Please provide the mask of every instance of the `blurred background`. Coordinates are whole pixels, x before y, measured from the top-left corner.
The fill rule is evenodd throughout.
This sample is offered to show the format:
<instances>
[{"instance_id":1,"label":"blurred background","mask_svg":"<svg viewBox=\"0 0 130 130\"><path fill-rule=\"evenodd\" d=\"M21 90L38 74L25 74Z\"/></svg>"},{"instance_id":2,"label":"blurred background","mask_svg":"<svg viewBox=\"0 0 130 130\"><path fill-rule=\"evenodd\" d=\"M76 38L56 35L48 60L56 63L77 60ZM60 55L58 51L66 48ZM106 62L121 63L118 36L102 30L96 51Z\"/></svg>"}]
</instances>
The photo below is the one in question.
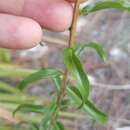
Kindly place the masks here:
<instances>
[{"instance_id":1,"label":"blurred background","mask_svg":"<svg viewBox=\"0 0 130 130\"><path fill-rule=\"evenodd\" d=\"M88 50L83 54L81 59L84 65L84 67L88 73L92 88L91 95L91 99L96 103L98 107L109 115L109 119L108 123L104 125L96 124L92 121L90 121L84 113L75 113L73 109L68 109L61 117L61 119L68 129L66 130L130 130L130 13L119 11L113 10L109 11L105 11L97 12L87 16L88 17L79 17L77 30L76 37L76 42L89 43L87 42L95 41L101 44L105 50L107 54L107 58L105 62L101 61L97 55L92 49ZM8 87L12 86L17 87L20 80L33 72L38 69L48 67L63 68L63 48L67 45L68 41L69 32L58 33L50 32L46 30L43 30L44 34L42 46L38 45L38 46L29 50L12 50L0 49L0 89L2 85ZM22 101L26 99L26 97L22 98L13 96L8 94L1 90L0 93L0 130L12 130L17 129L15 125L20 120L24 121L24 119L29 118L34 118L35 120L39 120L33 114L27 117L20 114L14 118L11 116L11 112L16 106L17 102ZM42 100L46 102L49 98L49 93L53 91L53 85L46 81L41 81L34 84L25 91L25 92L29 97L34 96L38 96ZM10 98L10 103L5 101Z\"/></svg>"}]
</instances>

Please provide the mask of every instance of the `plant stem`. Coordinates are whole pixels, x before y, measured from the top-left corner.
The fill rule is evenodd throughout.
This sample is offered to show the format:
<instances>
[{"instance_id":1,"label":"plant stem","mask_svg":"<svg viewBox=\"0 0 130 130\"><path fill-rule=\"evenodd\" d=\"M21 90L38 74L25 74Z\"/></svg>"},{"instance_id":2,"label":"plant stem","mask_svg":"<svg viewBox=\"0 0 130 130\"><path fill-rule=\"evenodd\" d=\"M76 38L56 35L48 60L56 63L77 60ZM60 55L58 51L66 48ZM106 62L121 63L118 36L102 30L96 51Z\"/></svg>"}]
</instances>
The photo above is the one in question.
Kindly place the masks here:
<instances>
[{"instance_id":1,"label":"plant stem","mask_svg":"<svg viewBox=\"0 0 130 130\"><path fill-rule=\"evenodd\" d=\"M65 67L63 79L61 87L61 91L57 99L56 104L56 109L54 113L50 122L50 126L49 130L53 130L52 129L55 124L57 119L58 113L60 110L61 103L64 97L66 88L66 85L68 77L68 71ZM74 42L75 38L75 35L77 23L78 15L79 17L79 12L80 0L75 0L75 4L73 12L72 27L71 25L70 33L69 44L68 48L72 48L73 49L75 41Z\"/></svg>"},{"instance_id":2,"label":"plant stem","mask_svg":"<svg viewBox=\"0 0 130 130\"><path fill-rule=\"evenodd\" d=\"M19 94L21 95L18 95L14 94L16 95L8 94L0 94L0 104L1 102L5 103L7 103L5 102L10 103L14 104L12 103L17 104L23 103L22 104L33 102L39 99L36 97L23 95Z\"/></svg>"},{"instance_id":3,"label":"plant stem","mask_svg":"<svg viewBox=\"0 0 130 130\"><path fill-rule=\"evenodd\" d=\"M76 0L73 14L72 25L70 31L69 45L69 48L73 48L74 47L75 39L75 35L77 23L77 21L79 14L80 0Z\"/></svg>"}]
</instances>

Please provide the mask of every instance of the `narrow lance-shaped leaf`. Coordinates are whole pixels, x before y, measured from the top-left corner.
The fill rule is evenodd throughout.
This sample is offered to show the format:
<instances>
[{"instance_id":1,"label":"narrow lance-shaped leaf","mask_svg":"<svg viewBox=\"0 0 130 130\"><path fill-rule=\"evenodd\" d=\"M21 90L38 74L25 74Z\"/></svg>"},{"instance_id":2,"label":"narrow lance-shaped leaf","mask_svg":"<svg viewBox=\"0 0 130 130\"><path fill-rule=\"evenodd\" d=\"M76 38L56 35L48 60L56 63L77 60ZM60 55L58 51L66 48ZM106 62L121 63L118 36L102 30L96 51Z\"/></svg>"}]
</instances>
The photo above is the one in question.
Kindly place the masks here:
<instances>
[{"instance_id":1,"label":"narrow lance-shaped leaf","mask_svg":"<svg viewBox=\"0 0 130 130\"><path fill-rule=\"evenodd\" d=\"M88 44L82 43L80 43L76 44L75 49L75 54L79 57L83 50L87 48L91 48L96 50L97 54L99 55L102 60L105 60L106 56L106 54L104 50L100 44L98 43L93 42L89 43L86 43Z\"/></svg>"},{"instance_id":2,"label":"narrow lance-shaped leaf","mask_svg":"<svg viewBox=\"0 0 130 130\"><path fill-rule=\"evenodd\" d=\"M107 118L106 114L103 113L95 107L93 103L92 103L88 100L87 100L85 105L84 103L84 107L83 107L85 111L89 113L95 120L101 122L102 123L104 123L108 120L108 116Z\"/></svg>"},{"instance_id":3,"label":"narrow lance-shaped leaf","mask_svg":"<svg viewBox=\"0 0 130 130\"><path fill-rule=\"evenodd\" d=\"M108 9L115 9L127 11L130 11L130 2L127 1L129 0L110 0L112 1L108 0L110 1L102 1L90 4L86 6L82 9L81 8L80 14L83 16L90 14L89 13L101 10Z\"/></svg>"},{"instance_id":4,"label":"narrow lance-shaped leaf","mask_svg":"<svg viewBox=\"0 0 130 130\"><path fill-rule=\"evenodd\" d=\"M69 102L70 102L68 98L64 99L61 103L61 105L60 110L63 111L67 108L68 108L69 104Z\"/></svg>"},{"instance_id":5,"label":"narrow lance-shaped leaf","mask_svg":"<svg viewBox=\"0 0 130 130\"><path fill-rule=\"evenodd\" d=\"M84 104L83 103L82 109L89 114L92 118L93 119L100 123L104 123L107 122L108 118L107 115L97 109L91 102L87 100ZM79 90L74 90L78 88L76 87L67 86L67 95L68 95L70 99L70 104L71 102L71 101L77 106L81 105L82 103L82 98L79 92L77 91ZM60 82L59 80L59 87L60 85L61 80L59 77Z\"/></svg>"},{"instance_id":6,"label":"narrow lance-shaped leaf","mask_svg":"<svg viewBox=\"0 0 130 130\"><path fill-rule=\"evenodd\" d=\"M56 122L56 124L54 126L53 130L65 130L64 125L60 122Z\"/></svg>"},{"instance_id":7,"label":"narrow lance-shaped leaf","mask_svg":"<svg viewBox=\"0 0 130 130\"><path fill-rule=\"evenodd\" d=\"M17 94L21 94L21 91L13 86L12 86L7 83L0 81L0 90L3 90L9 93Z\"/></svg>"},{"instance_id":8,"label":"narrow lance-shaped leaf","mask_svg":"<svg viewBox=\"0 0 130 130\"><path fill-rule=\"evenodd\" d=\"M97 122L104 123L108 120L106 115L95 107L89 100L87 100L82 107L84 111L88 113L92 118L93 119L97 121ZM74 103L74 104L79 105L82 103L82 100L80 96L78 95L80 94L78 94L69 87L67 89L67 93L70 98Z\"/></svg>"},{"instance_id":9,"label":"narrow lance-shaped leaf","mask_svg":"<svg viewBox=\"0 0 130 130\"><path fill-rule=\"evenodd\" d=\"M14 110L13 115L14 117L15 115L18 111L30 112L41 113L45 113L43 112L47 109L46 108L40 105L27 104L23 104L19 106Z\"/></svg>"},{"instance_id":10,"label":"narrow lance-shaped leaf","mask_svg":"<svg viewBox=\"0 0 130 130\"><path fill-rule=\"evenodd\" d=\"M69 97L73 97L73 100L78 104L76 104L78 108L80 104L81 106L82 102L82 97L78 89L74 86L67 88L67 95L68 93ZM79 101L79 99L80 99L80 100ZM82 104L82 106L83 106L83 105Z\"/></svg>"},{"instance_id":11,"label":"narrow lance-shaped leaf","mask_svg":"<svg viewBox=\"0 0 130 130\"><path fill-rule=\"evenodd\" d=\"M55 85L58 92L60 92L61 82L62 82L60 77L58 76L54 78L53 77L53 81Z\"/></svg>"},{"instance_id":12,"label":"narrow lance-shaped leaf","mask_svg":"<svg viewBox=\"0 0 130 130\"><path fill-rule=\"evenodd\" d=\"M42 120L40 124L40 129L38 130L47 130L48 126L48 124L52 116L56 109L56 105L57 104L53 103L47 108L49 109L46 109L45 113Z\"/></svg>"},{"instance_id":13,"label":"narrow lance-shaped leaf","mask_svg":"<svg viewBox=\"0 0 130 130\"><path fill-rule=\"evenodd\" d=\"M89 94L90 87L88 77L87 77L85 72L84 71L82 66L78 58L75 54L73 50L69 48L66 48L64 51L64 63L66 67L72 76L72 77L75 81L77 85L77 87L79 91L80 92L83 99L83 101L84 103L87 98L88 98Z\"/></svg>"},{"instance_id":14,"label":"narrow lance-shaped leaf","mask_svg":"<svg viewBox=\"0 0 130 130\"><path fill-rule=\"evenodd\" d=\"M22 90L29 84L39 80L44 79L54 78L61 75L63 73L58 70L50 68L47 69L42 69L39 71L32 74L21 81L18 87L19 87L20 90Z\"/></svg>"}]
</instances>

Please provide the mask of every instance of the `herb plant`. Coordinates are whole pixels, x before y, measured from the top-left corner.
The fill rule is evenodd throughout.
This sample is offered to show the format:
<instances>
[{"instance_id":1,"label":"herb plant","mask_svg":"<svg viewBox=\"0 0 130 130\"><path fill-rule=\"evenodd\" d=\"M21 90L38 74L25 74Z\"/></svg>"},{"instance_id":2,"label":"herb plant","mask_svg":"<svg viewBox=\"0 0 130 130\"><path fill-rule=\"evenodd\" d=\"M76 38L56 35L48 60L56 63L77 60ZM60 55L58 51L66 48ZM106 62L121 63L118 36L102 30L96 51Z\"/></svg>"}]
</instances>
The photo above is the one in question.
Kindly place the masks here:
<instances>
[{"instance_id":1,"label":"herb plant","mask_svg":"<svg viewBox=\"0 0 130 130\"><path fill-rule=\"evenodd\" d=\"M103 49L99 44L94 42L86 43L79 43L75 44L75 36L77 20L77 19L80 13L81 16L85 16L93 12L106 9L116 9L121 10L130 11L130 4L128 1L124 0L109 0L101 1L87 5L83 9L79 10L80 2L80 0L76 0L74 8L72 25L70 29L70 34L69 43L68 47L64 49L63 56L64 64L65 68L64 71L52 68L48 68L42 69L30 75L24 79L20 82L19 86L18 86L22 93L23 90L28 87L28 85L36 81L43 79L50 79L55 85L56 89L55 93L52 98L52 101L49 102L51 103L44 106L45 105L40 105L28 103L21 104L13 113L14 115L19 111L30 112L39 113L42 115L42 119L39 123L35 123L30 121L27 121L28 125L30 126L32 130L65 130L64 126L59 119L59 113L63 111L67 108L69 107L73 107L77 109L85 112L87 116L85 117L91 117L89 118L100 123L104 123L107 122L108 118L104 113L97 109L90 99L89 95L90 95L91 88L87 74L84 70L83 66L80 60L81 52L86 48L90 48L95 49L97 53L103 61L105 58L105 53Z\"/></svg>"}]
</instances>

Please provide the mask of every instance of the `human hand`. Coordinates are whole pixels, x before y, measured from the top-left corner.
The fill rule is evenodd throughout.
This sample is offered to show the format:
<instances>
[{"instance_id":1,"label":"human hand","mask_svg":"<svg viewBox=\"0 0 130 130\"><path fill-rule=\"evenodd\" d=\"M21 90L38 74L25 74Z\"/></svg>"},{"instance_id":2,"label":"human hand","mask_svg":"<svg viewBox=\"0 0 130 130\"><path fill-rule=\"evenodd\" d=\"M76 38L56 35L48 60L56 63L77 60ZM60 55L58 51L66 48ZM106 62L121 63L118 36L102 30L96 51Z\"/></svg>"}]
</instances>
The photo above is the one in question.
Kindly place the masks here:
<instances>
[{"instance_id":1,"label":"human hand","mask_svg":"<svg viewBox=\"0 0 130 130\"><path fill-rule=\"evenodd\" d=\"M4 0L0 1L0 47L16 49L21 49L34 47L35 45L41 41L42 37L42 31L41 27L48 29L52 31L63 31L70 27L71 26L72 16L73 8L72 10L71 2L74 2L74 0Z\"/></svg>"}]
</instances>

